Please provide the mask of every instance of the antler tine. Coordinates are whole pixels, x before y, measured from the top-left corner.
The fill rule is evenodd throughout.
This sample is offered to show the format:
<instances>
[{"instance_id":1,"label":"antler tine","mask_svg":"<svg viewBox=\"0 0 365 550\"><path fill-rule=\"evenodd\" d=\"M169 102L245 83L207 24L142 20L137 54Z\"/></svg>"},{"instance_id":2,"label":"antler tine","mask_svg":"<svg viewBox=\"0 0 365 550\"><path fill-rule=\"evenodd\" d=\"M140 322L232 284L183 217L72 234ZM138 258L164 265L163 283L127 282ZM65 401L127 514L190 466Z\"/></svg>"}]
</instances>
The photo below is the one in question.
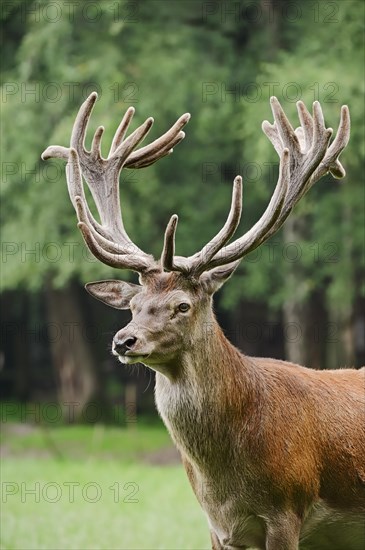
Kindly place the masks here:
<instances>
[{"instance_id":1,"label":"antler tine","mask_svg":"<svg viewBox=\"0 0 365 550\"><path fill-rule=\"evenodd\" d=\"M180 142L185 137L185 133L180 130L190 121L190 114L185 112L167 132L150 144L131 154L128 160L126 161L125 166L129 168L141 168L150 165L160 158L172 152L172 148Z\"/></svg>"},{"instance_id":2,"label":"antler tine","mask_svg":"<svg viewBox=\"0 0 365 550\"><path fill-rule=\"evenodd\" d=\"M272 112L274 117L275 122L275 126L277 129L278 135L280 136L283 147L286 147L290 150L293 157L298 157L300 153L300 146L299 141L292 126L284 112L279 102L276 97L272 97L270 100Z\"/></svg>"},{"instance_id":3,"label":"antler tine","mask_svg":"<svg viewBox=\"0 0 365 550\"><path fill-rule=\"evenodd\" d=\"M120 123L118 128L115 133L110 149L108 159L115 151L122 142L124 138L133 117L135 113L134 107L129 107L125 113Z\"/></svg>"},{"instance_id":4,"label":"antler tine","mask_svg":"<svg viewBox=\"0 0 365 550\"><path fill-rule=\"evenodd\" d=\"M323 114L322 109L319 102L315 101L313 104L313 140L311 148L309 152L310 168L315 165L318 165L321 160L323 159L328 147L329 141L331 137L333 132L333 128L325 128L324 118Z\"/></svg>"},{"instance_id":5,"label":"antler tine","mask_svg":"<svg viewBox=\"0 0 365 550\"><path fill-rule=\"evenodd\" d=\"M264 213L254 226L240 238L221 250L208 264L207 269L211 269L217 266L236 261L256 248L266 239L266 235L277 222L281 214L287 193L290 180L290 157L289 150L285 148L282 153L281 158L278 182L270 201ZM225 260L227 248L231 252L229 261Z\"/></svg>"},{"instance_id":6,"label":"antler tine","mask_svg":"<svg viewBox=\"0 0 365 550\"><path fill-rule=\"evenodd\" d=\"M78 152L81 162L85 161L84 160L84 156L87 152L84 144L87 126L94 106L98 96L97 92L92 92L89 96L83 103L80 108L76 117L72 130L70 143L73 148Z\"/></svg>"},{"instance_id":7,"label":"antler tine","mask_svg":"<svg viewBox=\"0 0 365 550\"><path fill-rule=\"evenodd\" d=\"M115 253L111 253L106 250L94 239L89 226L82 222L78 222L78 226L81 231L87 245L92 254L103 263L111 267L122 269L129 269L141 273L150 267L153 262L153 258L150 256L144 256L135 254L131 255L119 255Z\"/></svg>"},{"instance_id":8,"label":"antler tine","mask_svg":"<svg viewBox=\"0 0 365 550\"><path fill-rule=\"evenodd\" d=\"M161 256L161 263L162 269L169 271L180 270L174 263L175 243L175 236L178 220L178 216L175 214L171 216L171 217L167 225L164 238L164 243L163 250Z\"/></svg>"},{"instance_id":9,"label":"antler tine","mask_svg":"<svg viewBox=\"0 0 365 550\"><path fill-rule=\"evenodd\" d=\"M180 131L166 146L160 149L156 149L155 152L151 152L143 158L138 161L134 161L127 167L136 169L143 168L149 166L153 164L158 160L173 153L174 147L178 144L184 139L185 135L184 131Z\"/></svg>"},{"instance_id":10,"label":"antler tine","mask_svg":"<svg viewBox=\"0 0 365 550\"><path fill-rule=\"evenodd\" d=\"M99 232L103 235L103 228L94 218L89 208L86 200L79 161L78 152L74 149L70 147L68 161L66 168L66 179L70 198L75 210L77 210L76 201L76 196L80 196L83 200L85 204L85 216L91 226L95 228Z\"/></svg>"},{"instance_id":11,"label":"antler tine","mask_svg":"<svg viewBox=\"0 0 365 550\"><path fill-rule=\"evenodd\" d=\"M304 148L302 152L306 151L311 147L313 136L313 120L311 115L302 101L297 101L297 109L298 115L303 133L304 139Z\"/></svg>"},{"instance_id":12,"label":"antler tine","mask_svg":"<svg viewBox=\"0 0 365 550\"><path fill-rule=\"evenodd\" d=\"M240 222L242 210L242 180L241 176L237 176L234 181L232 192L231 207L226 221L220 232L193 258L191 263L192 265L191 269L194 274L198 276L205 271L211 260L216 254L231 238L235 232Z\"/></svg>"},{"instance_id":13,"label":"antler tine","mask_svg":"<svg viewBox=\"0 0 365 550\"><path fill-rule=\"evenodd\" d=\"M90 153L91 158L92 158L96 159L101 158L101 142L105 129L103 126L99 126L96 130L93 138Z\"/></svg>"},{"instance_id":14,"label":"antler tine","mask_svg":"<svg viewBox=\"0 0 365 550\"><path fill-rule=\"evenodd\" d=\"M345 104L341 109L341 115L340 122L336 136L326 153L321 163L313 175L310 181L310 186L328 172L332 173L332 176L338 179L345 177L346 172L338 158L341 153L348 144L350 137L350 115L348 107Z\"/></svg>"},{"instance_id":15,"label":"antler tine","mask_svg":"<svg viewBox=\"0 0 365 550\"><path fill-rule=\"evenodd\" d=\"M70 143L73 148L77 150L79 157L83 157L87 151L85 150L84 143L86 131L90 116L97 98L97 93L93 92L83 103L80 107L74 122L72 130ZM68 160L70 149L62 146L57 146L51 145L41 155L42 160L47 160L50 158L60 158Z\"/></svg>"},{"instance_id":16,"label":"antler tine","mask_svg":"<svg viewBox=\"0 0 365 550\"><path fill-rule=\"evenodd\" d=\"M262 124L262 129L263 131L271 142L279 156L279 158L282 153L283 149L283 144L275 123L273 124L269 123L269 121L265 120Z\"/></svg>"},{"instance_id":17,"label":"antler tine","mask_svg":"<svg viewBox=\"0 0 365 550\"><path fill-rule=\"evenodd\" d=\"M283 136L289 146L292 139L293 138L296 150L297 146L296 140L292 137L295 132L299 145L299 149L302 153L306 151L312 146L313 138L313 118L302 101L297 101L297 111L301 126L294 131L290 123L276 98L271 98L271 106L274 118L274 124L272 124L266 120L262 122L262 129L273 145L280 158L284 147ZM301 148L298 133L299 131L302 135L304 143L304 147ZM279 120L281 131L278 128L277 120ZM299 152L297 149L297 153L299 156Z\"/></svg>"},{"instance_id":18,"label":"antler tine","mask_svg":"<svg viewBox=\"0 0 365 550\"><path fill-rule=\"evenodd\" d=\"M57 146L51 145L46 148L41 155L41 159L44 160L48 160L51 158L59 158L64 160L68 160L70 149L71 148L61 146Z\"/></svg>"},{"instance_id":19,"label":"antler tine","mask_svg":"<svg viewBox=\"0 0 365 550\"><path fill-rule=\"evenodd\" d=\"M335 138L328 150L328 158L326 154L325 159L329 161L333 161L344 149L347 145L349 141L350 137L350 115L349 110L347 105L343 105L341 109L341 115L339 127Z\"/></svg>"},{"instance_id":20,"label":"antler tine","mask_svg":"<svg viewBox=\"0 0 365 550\"><path fill-rule=\"evenodd\" d=\"M130 155L135 148L147 135L152 127L154 120L151 116L146 121L130 134L117 148L114 152L108 159L116 159L124 165L124 162Z\"/></svg>"}]
</instances>

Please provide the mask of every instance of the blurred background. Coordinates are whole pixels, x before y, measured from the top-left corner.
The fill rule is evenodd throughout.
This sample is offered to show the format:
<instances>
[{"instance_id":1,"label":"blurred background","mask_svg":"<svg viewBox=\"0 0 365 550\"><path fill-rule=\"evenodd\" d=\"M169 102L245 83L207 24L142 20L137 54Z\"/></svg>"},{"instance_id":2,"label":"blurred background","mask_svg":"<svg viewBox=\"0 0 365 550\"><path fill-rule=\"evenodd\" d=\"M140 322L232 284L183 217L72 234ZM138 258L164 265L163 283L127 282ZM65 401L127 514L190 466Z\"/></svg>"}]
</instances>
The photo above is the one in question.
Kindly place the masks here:
<instances>
[{"instance_id":1,"label":"blurred background","mask_svg":"<svg viewBox=\"0 0 365 550\"><path fill-rule=\"evenodd\" d=\"M337 129L341 105L349 104L352 124L351 140L341 159L348 175L340 182L327 175L311 190L279 233L244 260L236 274L215 298L216 314L228 338L247 354L282 358L318 369L359 366L365 363L365 322L363 232L364 220L364 103L364 4L360 1L249 0L231 1L172 0L30 1L3 2L1 9L2 61L1 312L0 372L2 413L2 455L5 484L3 548L209 548L205 520L195 502L168 437L157 416L153 400L154 374L144 367L122 367L110 354L112 335L128 321L131 314L114 310L92 299L83 289L85 282L106 278L136 279L127 272L118 273L93 259L84 246L67 192L63 161L41 161L40 154L50 144L68 145L73 121L81 102L95 89L99 95L90 123L87 146L97 125L105 125L104 154L127 107L136 107L133 129L151 115L156 122L146 142L163 134L184 111L192 114L184 140L170 156L141 171L123 170L121 177L121 201L126 230L140 247L158 257L161 251L164 230L171 213L178 212L177 254L190 255L202 247L223 224L228 210L233 178L241 173L244 183L244 211L238 235L248 230L263 213L277 181L277 155L260 129L263 119L272 120L268 98L276 94L293 124L297 124L295 101L321 101L327 125Z\"/></svg>"}]
</instances>

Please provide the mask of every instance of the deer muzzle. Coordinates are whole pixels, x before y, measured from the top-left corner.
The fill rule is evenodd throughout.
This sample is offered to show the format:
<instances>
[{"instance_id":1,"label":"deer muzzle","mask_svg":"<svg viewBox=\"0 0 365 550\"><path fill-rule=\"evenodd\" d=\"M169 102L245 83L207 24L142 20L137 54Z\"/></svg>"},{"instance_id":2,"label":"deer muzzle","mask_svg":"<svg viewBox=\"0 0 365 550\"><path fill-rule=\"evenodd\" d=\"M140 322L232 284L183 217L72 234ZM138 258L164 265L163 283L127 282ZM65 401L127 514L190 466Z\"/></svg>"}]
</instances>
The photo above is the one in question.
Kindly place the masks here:
<instances>
[{"instance_id":1,"label":"deer muzzle","mask_svg":"<svg viewBox=\"0 0 365 550\"><path fill-rule=\"evenodd\" d=\"M113 351L115 351L117 355L125 355L130 351L132 350L137 341L137 337L133 336L128 336L121 340L114 338L113 341Z\"/></svg>"}]
</instances>

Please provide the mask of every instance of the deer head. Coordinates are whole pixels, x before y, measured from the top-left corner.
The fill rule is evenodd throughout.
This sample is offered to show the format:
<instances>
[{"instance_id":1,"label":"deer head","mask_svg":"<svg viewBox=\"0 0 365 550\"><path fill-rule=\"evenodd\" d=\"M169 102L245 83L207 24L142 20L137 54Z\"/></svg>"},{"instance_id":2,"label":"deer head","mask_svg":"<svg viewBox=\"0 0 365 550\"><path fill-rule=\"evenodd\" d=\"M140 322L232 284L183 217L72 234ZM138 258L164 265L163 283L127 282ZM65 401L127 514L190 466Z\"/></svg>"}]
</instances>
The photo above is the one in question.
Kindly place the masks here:
<instances>
[{"instance_id":1,"label":"deer head","mask_svg":"<svg viewBox=\"0 0 365 550\"><path fill-rule=\"evenodd\" d=\"M90 152L85 149L84 140L88 122L98 94L92 93L80 108L73 127L70 148L50 145L41 158L59 157L67 160L66 173L69 193L78 217L78 226L90 251L103 263L121 269L128 269L138 272L140 285L114 280L88 283L85 288L96 298L115 308L132 310L132 321L115 335L113 341L113 352L122 363L142 362L171 377L176 375L185 353L190 353L192 347L205 340L208 328L215 325L211 303L213 294L232 274L244 256L259 246L277 232L298 202L317 180L329 171L335 178L341 178L346 174L338 158L349 141L350 121L348 108L343 105L337 135L330 145L333 129L325 127L324 118L319 102L314 102L312 115L300 100L297 104L300 126L294 130L276 98L270 98L275 123L263 122L263 130L274 146L280 158L279 178L267 208L255 225L242 236L229 243L239 224L242 207L242 179L238 175L234 181L230 211L223 227L202 250L189 257L175 255L175 236L178 219L177 215L172 216L167 226L160 259L156 260L133 243L123 225L119 196L119 176L122 168L143 168L171 153L173 149L184 137L182 129L191 116L183 114L164 135L145 147L135 150L154 124L151 117L125 139L126 133L134 113L133 107L127 110L116 132L107 158L101 157L100 144L104 128L100 127L96 130ZM82 175L86 180L99 212L100 223L93 217L85 197Z\"/></svg>"}]
</instances>

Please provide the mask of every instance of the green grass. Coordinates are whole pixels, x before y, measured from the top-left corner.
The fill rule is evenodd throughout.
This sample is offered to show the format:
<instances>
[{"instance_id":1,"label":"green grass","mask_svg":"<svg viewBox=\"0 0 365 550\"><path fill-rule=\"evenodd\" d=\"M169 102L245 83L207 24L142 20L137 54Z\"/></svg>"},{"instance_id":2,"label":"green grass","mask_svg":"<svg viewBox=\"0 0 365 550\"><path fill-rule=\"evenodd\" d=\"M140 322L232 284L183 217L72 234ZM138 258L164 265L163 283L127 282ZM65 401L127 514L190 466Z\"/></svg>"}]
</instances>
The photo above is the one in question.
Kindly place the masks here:
<instances>
[{"instance_id":1,"label":"green grass","mask_svg":"<svg viewBox=\"0 0 365 550\"><path fill-rule=\"evenodd\" d=\"M147 426L140 425L127 429L79 426L54 428L46 431L38 427L30 428L26 425L8 424L3 427L3 455L1 469L2 495L1 548L9 550L47 549L51 550L106 549L130 550L159 549L209 549L210 545L206 520L192 492L182 467L179 463L152 464L168 460L173 455L168 434L161 425ZM72 492L70 484L75 484Z\"/></svg>"},{"instance_id":2,"label":"green grass","mask_svg":"<svg viewBox=\"0 0 365 550\"><path fill-rule=\"evenodd\" d=\"M87 426L74 425L70 426L60 426L51 428L47 425L31 427L27 424L19 424L11 423L3 425L1 437L3 446L14 456L33 455L43 455L48 454L63 458L85 458L98 456L102 458L114 458L125 461L143 457L143 453L148 453L171 446L171 440L165 428L160 424L145 425L140 422L125 429L114 427L107 427L103 425Z\"/></svg>"}]
</instances>

